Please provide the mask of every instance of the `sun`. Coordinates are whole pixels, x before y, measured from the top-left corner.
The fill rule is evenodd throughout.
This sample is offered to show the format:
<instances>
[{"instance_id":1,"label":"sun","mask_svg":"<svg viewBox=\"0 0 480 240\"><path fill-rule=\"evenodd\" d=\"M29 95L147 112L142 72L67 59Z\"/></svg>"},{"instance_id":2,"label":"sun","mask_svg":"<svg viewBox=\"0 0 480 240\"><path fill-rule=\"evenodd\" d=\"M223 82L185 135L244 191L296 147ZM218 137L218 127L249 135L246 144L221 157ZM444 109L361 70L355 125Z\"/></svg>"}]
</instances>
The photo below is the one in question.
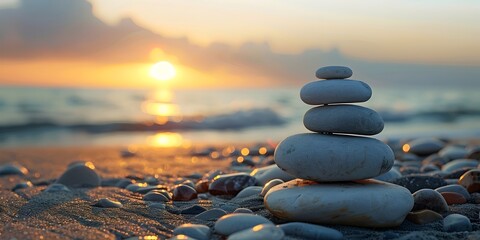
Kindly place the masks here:
<instances>
[{"instance_id":1,"label":"sun","mask_svg":"<svg viewBox=\"0 0 480 240\"><path fill-rule=\"evenodd\" d=\"M172 79L176 75L176 71L175 68L170 62L166 61L161 61L156 63L151 67L150 72L150 76L154 78L155 79L164 81Z\"/></svg>"}]
</instances>

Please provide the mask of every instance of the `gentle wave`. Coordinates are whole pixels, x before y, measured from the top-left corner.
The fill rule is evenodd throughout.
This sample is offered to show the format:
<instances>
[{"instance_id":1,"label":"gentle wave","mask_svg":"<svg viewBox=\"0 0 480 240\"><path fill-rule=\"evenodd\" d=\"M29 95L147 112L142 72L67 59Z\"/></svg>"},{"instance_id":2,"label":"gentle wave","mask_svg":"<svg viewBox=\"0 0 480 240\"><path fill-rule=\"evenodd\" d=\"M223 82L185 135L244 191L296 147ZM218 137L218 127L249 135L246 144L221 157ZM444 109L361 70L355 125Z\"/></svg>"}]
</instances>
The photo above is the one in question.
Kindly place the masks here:
<instances>
[{"instance_id":1,"label":"gentle wave","mask_svg":"<svg viewBox=\"0 0 480 240\"><path fill-rule=\"evenodd\" d=\"M302 124L303 115L310 107L299 100L298 89L199 90L166 92L159 91L160 95L155 95L155 90L82 89L24 88L15 88L1 87L0 92L0 139L16 139L20 142L39 134L54 135L51 131L59 135L67 132L72 135L87 133L113 133L122 132L126 134L175 131L176 132L203 133L208 131L224 135L229 131L235 131L236 138L246 132L252 135L256 134L261 137L272 136L283 136L288 131L294 132L304 131ZM374 109L381 115L386 123L386 130L389 126L402 132L415 134L427 124L443 129L455 130L467 128L474 130L480 129L480 96L475 89L468 90L442 89L431 89L427 91L420 89L399 90L395 89L378 89L372 99L365 103L357 104ZM160 116L174 117L169 121L158 121L157 115L148 113L142 107L146 100L153 100L172 108L171 116L159 111ZM171 97L166 102L164 97Z\"/></svg>"},{"instance_id":2,"label":"gentle wave","mask_svg":"<svg viewBox=\"0 0 480 240\"><path fill-rule=\"evenodd\" d=\"M184 130L241 130L247 128L262 126L277 126L285 124L286 120L273 110L266 108L257 109L243 110L230 113L206 117L199 117L187 119L179 121L168 121L164 123L146 122L122 123L104 123L88 124L84 123L76 124L62 124L51 121L36 121L27 123L6 125L0 126L0 134L13 133L24 131L48 131L54 129L63 129L93 133L122 132L163 131L170 131L175 130L179 131Z\"/></svg>"},{"instance_id":3,"label":"gentle wave","mask_svg":"<svg viewBox=\"0 0 480 240\"><path fill-rule=\"evenodd\" d=\"M280 126L293 121L298 121L298 119L291 119L282 116L272 109L266 108L254 109L237 111L231 113L205 117L188 118L180 121L168 121L164 123L146 122L122 122L100 123L87 123L65 124L60 123L50 120L34 120L28 123L0 125L0 134L21 132L34 130L39 131L48 131L54 129L63 129L83 132L94 133L123 132L170 131L174 130L179 131L212 130L220 131L229 130L241 130L249 128L264 126ZM440 111L431 111L411 113L387 111L378 111L386 123L391 123L415 121L444 122L451 122L464 117L480 117L480 111L473 110L457 109L458 110Z\"/></svg>"}]
</instances>

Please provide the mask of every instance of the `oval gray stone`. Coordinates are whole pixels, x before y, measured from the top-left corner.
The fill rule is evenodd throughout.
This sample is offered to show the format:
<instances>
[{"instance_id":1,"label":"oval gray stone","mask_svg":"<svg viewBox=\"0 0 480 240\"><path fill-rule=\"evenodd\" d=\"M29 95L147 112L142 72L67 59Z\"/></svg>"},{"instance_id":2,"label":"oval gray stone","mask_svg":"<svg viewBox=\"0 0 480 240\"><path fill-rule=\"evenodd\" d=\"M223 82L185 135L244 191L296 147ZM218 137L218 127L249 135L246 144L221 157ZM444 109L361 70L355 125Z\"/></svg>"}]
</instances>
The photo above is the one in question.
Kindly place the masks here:
<instances>
[{"instance_id":1,"label":"oval gray stone","mask_svg":"<svg viewBox=\"0 0 480 240\"><path fill-rule=\"evenodd\" d=\"M470 167L475 168L477 167L479 163L477 160L473 159L456 159L443 165L441 170L444 172L451 173L457 170L464 168L468 168Z\"/></svg>"},{"instance_id":2,"label":"oval gray stone","mask_svg":"<svg viewBox=\"0 0 480 240\"><path fill-rule=\"evenodd\" d=\"M342 66L326 66L318 69L317 69L315 74L317 78L322 79L342 79L351 77L353 75L353 71L348 67Z\"/></svg>"},{"instance_id":3,"label":"oval gray stone","mask_svg":"<svg viewBox=\"0 0 480 240\"><path fill-rule=\"evenodd\" d=\"M17 163L11 163L9 164L1 165L0 168L0 176L7 175L27 175L29 171L28 170L28 169L21 165Z\"/></svg>"},{"instance_id":4,"label":"oval gray stone","mask_svg":"<svg viewBox=\"0 0 480 240\"><path fill-rule=\"evenodd\" d=\"M274 225L268 224L261 224L249 229L243 230L235 233L231 235L226 239L229 240L247 240L245 239L252 240L276 240L283 239L284 235L284 231L280 228Z\"/></svg>"},{"instance_id":5,"label":"oval gray stone","mask_svg":"<svg viewBox=\"0 0 480 240\"><path fill-rule=\"evenodd\" d=\"M392 181L401 177L402 177L402 175L396 168L392 168L387 172L383 174L376 177L374 177L374 179L387 182Z\"/></svg>"},{"instance_id":6,"label":"oval gray stone","mask_svg":"<svg viewBox=\"0 0 480 240\"><path fill-rule=\"evenodd\" d=\"M275 161L279 167L290 174L299 178L322 182L347 181L365 179L375 177L387 172L392 168L394 161L394 155L390 147L377 139L364 137L305 133L291 136L282 141L277 147L275 153Z\"/></svg>"},{"instance_id":7,"label":"oval gray stone","mask_svg":"<svg viewBox=\"0 0 480 240\"><path fill-rule=\"evenodd\" d=\"M300 96L301 100L307 104L314 105L318 105L334 103L346 103L365 102L369 100L372 94L372 91L369 85L361 81L355 80L329 80L327 81L323 80L319 81L310 82L303 86L300 92Z\"/></svg>"},{"instance_id":8,"label":"oval gray stone","mask_svg":"<svg viewBox=\"0 0 480 240\"><path fill-rule=\"evenodd\" d=\"M464 158L468 155L468 150L467 150L463 147L453 145L451 146L447 146L438 152L438 155L447 159L450 161L455 159L459 159Z\"/></svg>"},{"instance_id":9,"label":"oval gray stone","mask_svg":"<svg viewBox=\"0 0 480 240\"><path fill-rule=\"evenodd\" d=\"M445 145L445 143L435 138L418 138L407 143L409 147L408 153L409 152L419 155L429 155L435 153L436 153L442 149Z\"/></svg>"},{"instance_id":10,"label":"oval gray stone","mask_svg":"<svg viewBox=\"0 0 480 240\"><path fill-rule=\"evenodd\" d=\"M232 213L240 213L253 214L253 211L247 208L238 208Z\"/></svg>"},{"instance_id":11,"label":"oval gray stone","mask_svg":"<svg viewBox=\"0 0 480 240\"><path fill-rule=\"evenodd\" d=\"M260 194L263 198L269 190L273 187L280 184L284 183L284 181L280 179L274 179L266 183L262 190L262 192Z\"/></svg>"},{"instance_id":12,"label":"oval gray stone","mask_svg":"<svg viewBox=\"0 0 480 240\"><path fill-rule=\"evenodd\" d=\"M143 200L147 201L158 202L167 202L171 200L168 198L163 194L158 192L152 191L144 195Z\"/></svg>"},{"instance_id":13,"label":"oval gray stone","mask_svg":"<svg viewBox=\"0 0 480 240\"><path fill-rule=\"evenodd\" d=\"M258 186L252 186L245 188L236 195L234 199L236 200L237 199L249 197L254 195L259 196L262 190L262 187Z\"/></svg>"},{"instance_id":14,"label":"oval gray stone","mask_svg":"<svg viewBox=\"0 0 480 240\"><path fill-rule=\"evenodd\" d=\"M110 199L106 198L103 198L99 200L92 206L104 208L121 208L123 206L122 203L118 202L119 201L114 201Z\"/></svg>"},{"instance_id":15,"label":"oval gray stone","mask_svg":"<svg viewBox=\"0 0 480 240\"><path fill-rule=\"evenodd\" d=\"M62 174L56 182L72 188L91 187L98 187L101 182L99 175L90 166L86 165L76 165L68 168L67 171Z\"/></svg>"},{"instance_id":16,"label":"oval gray stone","mask_svg":"<svg viewBox=\"0 0 480 240\"><path fill-rule=\"evenodd\" d=\"M227 214L228 213L224 210L219 208L214 208L201 213L195 216L194 218L206 221L211 221L216 220L223 216Z\"/></svg>"},{"instance_id":17,"label":"oval gray stone","mask_svg":"<svg viewBox=\"0 0 480 240\"><path fill-rule=\"evenodd\" d=\"M393 184L372 180L364 180L352 182L320 183L306 180L296 179L273 187L267 194L264 199L264 203L267 209L274 215L279 218L291 221L307 222L319 224L335 224L366 227L391 227L400 225L413 206L413 198L411 194L407 189Z\"/></svg>"},{"instance_id":18,"label":"oval gray stone","mask_svg":"<svg viewBox=\"0 0 480 240\"><path fill-rule=\"evenodd\" d=\"M311 224L299 222L293 222L289 223L285 223L277 226L282 229L286 235L290 235L304 239L327 239L334 240L339 239L337 240L343 239L343 234L337 230L330 228L318 225Z\"/></svg>"},{"instance_id":19,"label":"oval gray stone","mask_svg":"<svg viewBox=\"0 0 480 240\"><path fill-rule=\"evenodd\" d=\"M331 105L315 107L307 111L303 119L304 126L311 131L322 133L326 132L331 133L341 133L365 135L374 135L380 133L384 127L384 122L380 115L375 111L371 109L359 106L346 104L344 105Z\"/></svg>"},{"instance_id":20,"label":"oval gray stone","mask_svg":"<svg viewBox=\"0 0 480 240\"><path fill-rule=\"evenodd\" d=\"M261 216L257 215L242 213L236 213L232 214L229 214L222 217L216 222L214 227L216 232L222 235L229 235L255 226L261 224L273 224L272 222L265 218Z\"/></svg>"},{"instance_id":21,"label":"oval gray stone","mask_svg":"<svg viewBox=\"0 0 480 240\"><path fill-rule=\"evenodd\" d=\"M211 230L208 226L199 224L184 224L177 227L173 230L173 234L176 235L184 235L200 240L206 240L210 239Z\"/></svg>"},{"instance_id":22,"label":"oval gray stone","mask_svg":"<svg viewBox=\"0 0 480 240\"><path fill-rule=\"evenodd\" d=\"M294 179L296 178L281 169L275 164L269 166L258 168L254 170L249 174L254 177L255 177L260 185L264 185L271 180L276 179L280 179L284 181L289 181Z\"/></svg>"},{"instance_id":23,"label":"oval gray stone","mask_svg":"<svg viewBox=\"0 0 480 240\"><path fill-rule=\"evenodd\" d=\"M444 218L443 223L443 230L446 232L455 232L472 231L472 225L468 217L465 216L460 214L451 214Z\"/></svg>"},{"instance_id":24,"label":"oval gray stone","mask_svg":"<svg viewBox=\"0 0 480 240\"><path fill-rule=\"evenodd\" d=\"M22 182L15 185L12 189L12 191L15 191L26 188L33 187L33 183L30 181L24 181L26 182Z\"/></svg>"}]
</instances>

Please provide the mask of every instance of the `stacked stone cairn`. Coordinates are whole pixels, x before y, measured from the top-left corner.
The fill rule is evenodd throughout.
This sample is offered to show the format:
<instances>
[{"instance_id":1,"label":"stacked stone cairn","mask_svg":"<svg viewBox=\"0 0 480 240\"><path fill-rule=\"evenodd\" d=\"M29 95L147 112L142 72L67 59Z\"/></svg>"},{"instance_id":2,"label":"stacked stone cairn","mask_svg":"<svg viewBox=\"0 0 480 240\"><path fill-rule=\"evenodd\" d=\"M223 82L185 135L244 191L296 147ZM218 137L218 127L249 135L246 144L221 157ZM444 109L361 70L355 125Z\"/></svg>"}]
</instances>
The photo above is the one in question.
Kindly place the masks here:
<instances>
[{"instance_id":1,"label":"stacked stone cairn","mask_svg":"<svg viewBox=\"0 0 480 240\"><path fill-rule=\"evenodd\" d=\"M400 186L372 179L389 171L394 163L394 155L389 146L376 139L357 135L374 135L380 133L384 126L383 119L372 109L347 103L359 103L368 101L372 94L371 88L362 81L346 79L352 76L352 69L341 66L329 66L317 69L316 76L321 80L308 83L301 89L300 96L303 102L310 105L319 105L306 112L303 120L305 127L315 133L304 133L291 136L282 141L275 150L275 162L282 169L298 179L277 185L267 192L264 199L265 205L272 214L281 219L322 224L335 224L366 227L391 227L400 225L414 205L414 200L409 190Z\"/></svg>"}]
</instances>

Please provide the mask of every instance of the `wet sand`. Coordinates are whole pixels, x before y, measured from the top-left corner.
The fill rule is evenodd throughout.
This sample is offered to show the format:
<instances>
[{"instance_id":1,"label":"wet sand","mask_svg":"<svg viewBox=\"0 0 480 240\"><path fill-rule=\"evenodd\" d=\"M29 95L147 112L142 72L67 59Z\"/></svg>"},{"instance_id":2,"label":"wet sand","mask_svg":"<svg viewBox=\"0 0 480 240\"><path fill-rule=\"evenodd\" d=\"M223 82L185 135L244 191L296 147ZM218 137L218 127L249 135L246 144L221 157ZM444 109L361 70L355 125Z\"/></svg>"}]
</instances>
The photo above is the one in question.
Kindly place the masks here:
<instances>
[{"instance_id":1,"label":"wet sand","mask_svg":"<svg viewBox=\"0 0 480 240\"><path fill-rule=\"evenodd\" d=\"M171 186L182 177L197 182L198 176L214 169L232 172L231 159L221 157L214 159L210 153L216 149L220 152L224 146L215 146L213 150L204 146L195 146L195 148L163 148L139 147L134 157L122 157L122 147L58 148L25 148L0 150L0 164L17 162L29 169L30 173L25 176L12 175L0 176L0 239L122 239L134 237L156 236L159 240L172 237L173 228L185 223L194 223L205 224L213 229L214 221L205 221L194 219L192 214L179 214L181 210L196 204L207 209L218 208L231 212L240 207L250 208L254 213L267 217L275 223L285 222L272 216L263 206L263 199L259 196L252 196L241 199L230 200L211 196L205 200L198 199L186 202L168 202L164 209L150 207L143 199L143 195L120 188L111 186L120 178L141 179L150 176L155 176L164 184ZM471 202L463 205L451 205L449 213L460 213L470 218L473 226L473 232L446 233L442 231L442 222L438 221L430 224L419 225L406 221L398 228L377 229L337 226L328 226L341 231L347 239L480 239L480 223L479 219L480 205ZM68 164L79 160L93 162L102 179L102 187L73 189L69 192L43 192L44 189L64 172ZM123 203L123 208L100 208L91 205L101 198L109 198ZM16 184L29 179L35 186L14 191L11 190ZM214 234L212 239L222 239L222 236ZM245 167L235 169L249 171ZM289 236L284 239L294 239Z\"/></svg>"}]
</instances>

